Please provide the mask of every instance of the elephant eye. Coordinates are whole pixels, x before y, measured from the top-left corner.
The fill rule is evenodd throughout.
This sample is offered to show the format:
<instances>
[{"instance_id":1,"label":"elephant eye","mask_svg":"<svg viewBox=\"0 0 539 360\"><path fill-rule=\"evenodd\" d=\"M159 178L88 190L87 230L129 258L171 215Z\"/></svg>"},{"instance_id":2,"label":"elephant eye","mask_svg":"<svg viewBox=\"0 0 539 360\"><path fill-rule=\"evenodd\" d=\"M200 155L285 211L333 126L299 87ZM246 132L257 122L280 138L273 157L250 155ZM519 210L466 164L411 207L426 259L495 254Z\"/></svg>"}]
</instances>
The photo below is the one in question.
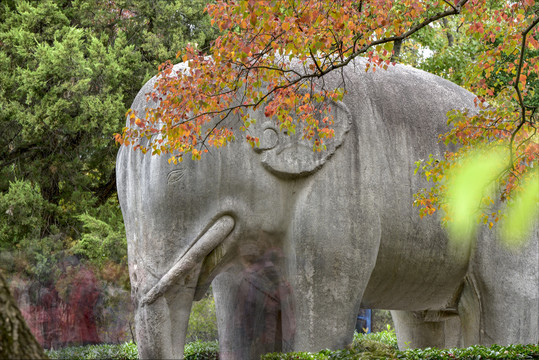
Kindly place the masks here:
<instances>
[{"instance_id":1,"label":"elephant eye","mask_svg":"<svg viewBox=\"0 0 539 360\"><path fill-rule=\"evenodd\" d=\"M167 183L170 184L180 181L181 181L184 175L184 169L177 169L179 170L174 170L170 172L167 176Z\"/></svg>"}]
</instances>

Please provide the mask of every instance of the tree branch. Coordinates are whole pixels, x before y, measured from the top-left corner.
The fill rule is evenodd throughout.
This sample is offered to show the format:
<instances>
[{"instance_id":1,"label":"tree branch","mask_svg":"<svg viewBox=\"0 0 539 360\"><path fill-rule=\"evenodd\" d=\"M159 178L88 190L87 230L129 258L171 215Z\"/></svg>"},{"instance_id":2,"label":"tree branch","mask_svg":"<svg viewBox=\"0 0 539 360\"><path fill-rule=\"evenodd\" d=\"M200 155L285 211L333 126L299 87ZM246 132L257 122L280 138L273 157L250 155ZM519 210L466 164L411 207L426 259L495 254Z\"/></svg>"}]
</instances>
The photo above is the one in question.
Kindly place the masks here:
<instances>
[{"instance_id":1,"label":"tree branch","mask_svg":"<svg viewBox=\"0 0 539 360\"><path fill-rule=\"evenodd\" d=\"M532 22L522 33L522 37L520 53L519 61L516 75L515 76L514 87L516 91L521 112L521 119L519 124L513 133L510 140L510 162L512 168L514 168L514 164L513 159L514 155L513 148L514 140L517 134L526 122L526 109L520 88L519 87L520 82L520 78L523 66L526 50L527 35L539 22L539 15Z\"/></svg>"}]
</instances>

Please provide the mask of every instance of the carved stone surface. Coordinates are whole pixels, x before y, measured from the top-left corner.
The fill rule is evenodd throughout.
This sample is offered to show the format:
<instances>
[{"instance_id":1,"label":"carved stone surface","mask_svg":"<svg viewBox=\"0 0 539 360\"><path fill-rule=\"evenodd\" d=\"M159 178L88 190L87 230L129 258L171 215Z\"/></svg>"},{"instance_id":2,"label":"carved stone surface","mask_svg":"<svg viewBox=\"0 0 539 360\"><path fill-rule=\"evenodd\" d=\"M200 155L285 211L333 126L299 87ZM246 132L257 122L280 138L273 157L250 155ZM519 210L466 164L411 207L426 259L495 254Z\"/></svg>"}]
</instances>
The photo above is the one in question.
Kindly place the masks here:
<instances>
[{"instance_id":1,"label":"carved stone surface","mask_svg":"<svg viewBox=\"0 0 539 360\"><path fill-rule=\"evenodd\" d=\"M539 248L537 227L525 248L510 252L500 245L494 230L482 230L477 238L451 246L437 218L420 219L412 205L414 192L427 185L414 173L414 162L445 151L437 136L446 130L446 111L474 107L473 94L439 77L405 66L390 67L387 71L366 72L360 59L339 73L325 77L326 86L337 86L345 77L347 92L342 102L330 104L335 114L335 136L325 153L314 153L296 137L289 137L276 130L274 123L260 112L250 134L261 137L261 147L253 150L242 140L210 153L199 163L186 159L179 165L168 164L166 156L156 157L121 147L117 163L118 193L126 227L133 300L136 307L136 334L141 358L181 358L190 307L212 285L216 301L222 359L254 359L262 353L273 351L315 351L325 348L341 348L350 343L359 307L393 309L399 344L412 346L526 343L539 342ZM131 107L140 113L156 103L146 102L145 94L153 89L154 78L144 86Z\"/></svg>"},{"instance_id":2,"label":"carved stone surface","mask_svg":"<svg viewBox=\"0 0 539 360\"><path fill-rule=\"evenodd\" d=\"M261 143L260 147L253 149L257 152L262 154L261 161L265 168L276 175L286 178L292 178L306 176L311 174L318 170L334 153L342 143L351 126L352 121L352 117L345 103L332 101L329 105L330 112L333 116L333 121L332 128L334 131L334 135L331 139L326 139L326 150L318 152L313 150L313 142L302 138L303 133L301 128L293 135L281 132L277 128L273 119L261 119L262 125L255 125L255 129L260 133Z\"/></svg>"}]
</instances>

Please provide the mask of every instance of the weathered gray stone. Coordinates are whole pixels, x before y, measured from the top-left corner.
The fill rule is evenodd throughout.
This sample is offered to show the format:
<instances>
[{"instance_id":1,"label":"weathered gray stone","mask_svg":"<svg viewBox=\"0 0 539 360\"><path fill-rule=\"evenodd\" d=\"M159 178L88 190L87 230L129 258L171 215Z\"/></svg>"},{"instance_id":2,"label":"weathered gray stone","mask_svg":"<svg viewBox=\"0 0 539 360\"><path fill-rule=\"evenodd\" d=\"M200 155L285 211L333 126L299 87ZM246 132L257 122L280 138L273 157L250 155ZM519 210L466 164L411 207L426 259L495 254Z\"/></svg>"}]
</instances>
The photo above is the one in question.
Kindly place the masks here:
<instances>
[{"instance_id":1,"label":"weathered gray stone","mask_svg":"<svg viewBox=\"0 0 539 360\"><path fill-rule=\"evenodd\" d=\"M427 185L414 173L414 161L427 158L429 154L441 155L445 147L436 140L446 129L446 111L474 107L472 94L452 83L413 68L399 65L367 74L360 59L343 70L347 92L342 102L330 104L335 115L335 137L328 145L328 152L318 153L297 136L288 136L276 130L273 120L265 118L262 110L255 114L258 123L247 131L262 138L260 148L254 150L242 140L222 149L214 150L199 163L187 159L179 165L169 165L166 156L152 157L122 146L117 161L118 192L126 226L132 294L136 307L136 329L140 355L144 358L181 358L191 302L202 296L211 282L216 301L222 359L254 359L263 352L341 348L350 343L359 307L393 309L399 342L413 347L503 343L531 343L539 341L539 249L537 228L526 248L510 252L501 246L492 230L484 230L478 240L451 246L436 217L421 219L412 204L415 191ZM143 87L132 106L141 115L146 107L158 105L146 102L145 94L153 89L154 78ZM343 78L337 73L325 78L326 86L337 86Z\"/></svg>"}]
</instances>

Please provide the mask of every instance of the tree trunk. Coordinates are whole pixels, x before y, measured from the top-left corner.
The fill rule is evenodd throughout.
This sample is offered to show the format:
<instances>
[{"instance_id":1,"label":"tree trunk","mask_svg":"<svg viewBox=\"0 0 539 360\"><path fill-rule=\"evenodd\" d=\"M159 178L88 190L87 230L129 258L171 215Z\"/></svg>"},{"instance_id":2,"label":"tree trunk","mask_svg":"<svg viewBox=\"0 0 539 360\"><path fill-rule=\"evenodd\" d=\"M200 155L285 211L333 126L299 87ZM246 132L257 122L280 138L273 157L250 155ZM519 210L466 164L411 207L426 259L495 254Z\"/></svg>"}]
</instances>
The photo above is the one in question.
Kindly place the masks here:
<instances>
[{"instance_id":1,"label":"tree trunk","mask_svg":"<svg viewBox=\"0 0 539 360\"><path fill-rule=\"evenodd\" d=\"M14 299L10 293L8 286L0 272L0 359L47 359L44 351L31 332L24 319Z\"/></svg>"}]
</instances>

